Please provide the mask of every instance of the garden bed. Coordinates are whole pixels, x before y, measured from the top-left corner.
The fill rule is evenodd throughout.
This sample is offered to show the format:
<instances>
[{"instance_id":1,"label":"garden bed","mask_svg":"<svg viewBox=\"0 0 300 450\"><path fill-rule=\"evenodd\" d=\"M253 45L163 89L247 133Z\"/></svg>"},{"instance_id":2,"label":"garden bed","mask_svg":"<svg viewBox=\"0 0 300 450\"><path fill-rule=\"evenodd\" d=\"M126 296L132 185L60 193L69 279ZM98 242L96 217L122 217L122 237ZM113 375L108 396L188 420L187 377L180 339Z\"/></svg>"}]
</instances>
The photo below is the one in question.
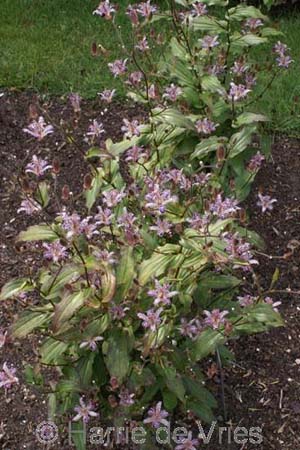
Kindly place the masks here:
<instances>
[{"instance_id":1,"label":"garden bed","mask_svg":"<svg viewBox=\"0 0 300 450\"><path fill-rule=\"evenodd\" d=\"M284 450L300 448L299 427L300 401L300 352L298 342L300 334L300 314L299 295L290 295L280 292L272 297L282 303L280 309L286 322L286 327L273 330L269 333L241 339L232 345L238 365L233 364L225 373L225 392L228 411L228 423L233 426L263 427L264 442L259 446L243 446L244 450L259 448L265 450L282 448ZM265 254L255 255L260 262L259 277L264 288L268 286L277 267L281 276L275 288L283 292L287 289L294 291L300 290L299 264L300 246L300 177L300 142L278 136L274 140L272 158L265 164L257 177L251 194L247 201L251 229L257 231L266 241ZM1 228L1 261L0 284L27 271L34 262L25 247L15 250L15 240L17 233L31 223L32 219L17 213L21 200L16 178L21 162L35 154L39 155L37 145L22 132L23 126L27 125L29 105L36 101L34 95L6 92L0 100L0 151L1 157L0 176L2 181L0 190L1 200L0 224ZM36 425L47 418L46 398L23 384L21 379L20 386L2 397L0 419L0 448L14 450L38 448L34 433ZM87 171L82 155L75 146L65 143L56 135L43 144L41 155L50 161L55 157L59 158L62 169L58 179L61 185L68 184L74 193L82 184L77 179L83 179ZM116 140L121 137L121 123L124 116L130 117L142 115L142 111L129 104L113 103L106 111L98 100L83 103L81 119L77 130L78 136L86 132L90 120L100 117L108 136ZM0 351L0 363L12 361L20 373L26 363L34 364L37 359L36 340L32 338L23 342L10 343ZM12 300L1 304L0 327L6 328L24 305ZM53 99L48 102L50 114L70 120L73 109L62 99ZM256 204L259 189L278 200L272 212L263 214ZM230 444L214 445L205 448L240 449L242 445ZM215 392L221 391L218 374L212 377ZM71 448L63 440L58 448Z\"/></svg>"}]
</instances>

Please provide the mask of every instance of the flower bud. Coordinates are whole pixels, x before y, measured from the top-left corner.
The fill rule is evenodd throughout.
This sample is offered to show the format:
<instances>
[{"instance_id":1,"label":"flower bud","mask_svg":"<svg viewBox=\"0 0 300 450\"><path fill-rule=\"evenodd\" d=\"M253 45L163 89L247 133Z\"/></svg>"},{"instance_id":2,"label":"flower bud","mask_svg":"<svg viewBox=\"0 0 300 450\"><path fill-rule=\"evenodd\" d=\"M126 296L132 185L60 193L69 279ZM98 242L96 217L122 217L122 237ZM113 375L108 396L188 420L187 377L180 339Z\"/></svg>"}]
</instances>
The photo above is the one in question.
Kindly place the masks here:
<instances>
[{"instance_id":1,"label":"flower bud","mask_svg":"<svg viewBox=\"0 0 300 450\"><path fill-rule=\"evenodd\" d=\"M220 162L224 160L225 158L225 148L223 146L219 146L221 147L218 147L217 152L217 158L218 162Z\"/></svg>"},{"instance_id":2,"label":"flower bud","mask_svg":"<svg viewBox=\"0 0 300 450\"><path fill-rule=\"evenodd\" d=\"M246 212L244 208L241 208L239 211L239 218L241 223L245 223L246 221Z\"/></svg>"},{"instance_id":3,"label":"flower bud","mask_svg":"<svg viewBox=\"0 0 300 450\"><path fill-rule=\"evenodd\" d=\"M32 186L31 186L29 181L27 177L21 180L22 189L24 192L28 194L32 193Z\"/></svg>"},{"instance_id":4,"label":"flower bud","mask_svg":"<svg viewBox=\"0 0 300 450\"><path fill-rule=\"evenodd\" d=\"M114 390L118 389L119 385L118 379L117 378L113 376L112 378L111 376L110 383L112 390Z\"/></svg>"},{"instance_id":5,"label":"flower bud","mask_svg":"<svg viewBox=\"0 0 300 450\"><path fill-rule=\"evenodd\" d=\"M61 197L63 201L68 201L70 197L70 190L68 185L64 185L62 189L62 195Z\"/></svg>"},{"instance_id":6,"label":"flower bud","mask_svg":"<svg viewBox=\"0 0 300 450\"><path fill-rule=\"evenodd\" d=\"M115 396L113 395L109 395L108 397L108 401L110 405L112 408L116 408L118 406L118 402Z\"/></svg>"},{"instance_id":7,"label":"flower bud","mask_svg":"<svg viewBox=\"0 0 300 450\"><path fill-rule=\"evenodd\" d=\"M32 120L36 120L38 117L38 112L36 104L30 104L29 107L29 119Z\"/></svg>"},{"instance_id":8,"label":"flower bud","mask_svg":"<svg viewBox=\"0 0 300 450\"><path fill-rule=\"evenodd\" d=\"M84 182L83 186L85 190L90 190L92 186L92 183L93 179L91 175L90 174L86 174L84 178Z\"/></svg>"},{"instance_id":9,"label":"flower bud","mask_svg":"<svg viewBox=\"0 0 300 450\"><path fill-rule=\"evenodd\" d=\"M54 175L58 175L60 171L60 164L58 159L56 158L54 158L52 164L52 171Z\"/></svg>"}]
</instances>

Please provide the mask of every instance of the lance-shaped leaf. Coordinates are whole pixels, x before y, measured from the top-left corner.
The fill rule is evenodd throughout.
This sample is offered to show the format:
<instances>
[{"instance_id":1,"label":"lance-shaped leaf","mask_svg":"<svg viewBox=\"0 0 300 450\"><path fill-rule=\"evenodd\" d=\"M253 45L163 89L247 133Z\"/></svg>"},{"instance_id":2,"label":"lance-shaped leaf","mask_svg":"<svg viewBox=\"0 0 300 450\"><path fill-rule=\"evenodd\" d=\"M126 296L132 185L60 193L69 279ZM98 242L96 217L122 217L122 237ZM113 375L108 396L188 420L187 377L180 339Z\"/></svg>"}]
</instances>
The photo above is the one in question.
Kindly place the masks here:
<instances>
[{"instance_id":1,"label":"lance-shaped leaf","mask_svg":"<svg viewBox=\"0 0 300 450\"><path fill-rule=\"evenodd\" d=\"M250 112L245 112L240 115L237 118L234 122L232 126L235 128L237 127L237 128L243 125L246 125L251 124L255 122L265 122L270 120L265 116L266 115L252 113Z\"/></svg>"},{"instance_id":2,"label":"lance-shaped leaf","mask_svg":"<svg viewBox=\"0 0 300 450\"><path fill-rule=\"evenodd\" d=\"M35 225L31 226L26 230L21 232L18 236L17 241L37 241L41 240L46 241L52 241L57 239L58 235L55 229L55 227L51 228L46 224L38 224L40 225Z\"/></svg>"},{"instance_id":3,"label":"lance-shaped leaf","mask_svg":"<svg viewBox=\"0 0 300 450\"><path fill-rule=\"evenodd\" d=\"M248 148L251 142L252 138L253 135L256 130L256 125L248 125L243 128L238 132L232 135L232 136L229 143L230 147L231 147L228 155L229 158L233 158L241 153L246 149Z\"/></svg>"},{"instance_id":4,"label":"lance-shaped leaf","mask_svg":"<svg viewBox=\"0 0 300 450\"><path fill-rule=\"evenodd\" d=\"M107 353L105 359L106 365L111 377L116 377L121 384L129 370L130 362L129 353L131 349L130 339L127 333L120 330L115 330L110 336L107 343Z\"/></svg>"},{"instance_id":5,"label":"lance-shaped leaf","mask_svg":"<svg viewBox=\"0 0 300 450\"><path fill-rule=\"evenodd\" d=\"M200 335L197 340L193 343L192 354L192 358L194 361L198 361L209 355L211 353L215 353L216 347L225 341L225 337L218 331L210 328L206 328Z\"/></svg>"},{"instance_id":6,"label":"lance-shaped leaf","mask_svg":"<svg viewBox=\"0 0 300 450\"><path fill-rule=\"evenodd\" d=\"M170 244L166 244L166 245L157 249L148 260L142 262L140 269L139 282L143 285L152 277L158 277L164 273L172 264L180 252L181 247L178 245ZM184 256L180 254L180 258L177 262L179 266L183 262Z\"/></svg>"},{"instance_id":7,"label":"lance-shaped leaf","mask_svg":"<svg viewBox=\"0 0 300 450\"><path fill-rule=\"evenodd\" d=\"M95 202L99 194L102 183L102 177L99 171L98 172L95 176L94 176L91 187L90 189L86 190L85 194L86 198L86 205L89 211L91 209Z\"/></svg>"},{"instance_id":8,"label":"lance-shaped leaf","mask_svg":"<svg viewBox=\"0 0 300 450\"><path fill-rule=\"evenodd\" d=\"M193 19L191 25L195 31L204 31L213 34L220 34L225 32L226 34L227 30L227 22L223 20L216 20L215 18L207 16L201 16Z\"/></svg>"},{"instance_id":9,"label":"lance-shaped leaf","mask_svg":"<svg viewBox=\"0 0 300 450\"><path fill-rule=\"evenodd\" d=\"M260 19L266 22L270 19L266 16L257 8L253 6L245 6L241 4L228 10L228 16L229 20L234 20L241 21L245 19L251 18Z\"/></svg>"},{"instance_id":10,"label":"lance-shaped leaf","mask_svg":"<svg viewBox=\"0 0 300 450\"><path fill-rule=\"evenodd\" d=\"M51 313L35 311L29 311L31 312L26 312L14 323L10 329L11 334L15 338L22 338L26 336L36 329L44 325L49 322L51 317Z\"/></svg>"},{"instance_id":11,"label":"lance-shaped leaf","mask_svg":"<svg viewBox=\"0 0 300 450\"><path fill-rule=\"evenodd\" d=\"M66 293L63 297L61 301L55 306L55 311L53 319L53 328L55 332L61 327L63 323L70 319L75 313L75 312L82 307L92 291L89 289L85 289L80 291L72 293Z\"/></svg>"},{"instance_id":12,"label":"lance-shaped leaf","mask_svg":"<svg viewBox=\"0 0 300 450\"><path fill-rule=\"evenodd\" d=\"M135 261L133 255L133 247L126 247L123 251L117 270L117 300L121 300L125 298L132 285L135 274Z\"/></svg>"},{"instance_id":13,"label":"lance-shaped leaf","mask_svg":"<svg viewBox=\"0 0 300 450\"><path fill-rule=\"evenodd\" d=\"M179 400L184 403L185 401L185 388L183 383L181 377L177 374L175 369L171 367L166 367L162 368L159 368L159 372L163 379L166 384L167 388L176 395Z\"/></svg>"},{"instance_id":14,"label":"lance-shaped leaf","mask_svg":"<svg viewBox=\"0 0 300 450\"><path fill-rule=\"evenodd\" d=\"M102 303L107 303L111 301L114 296L116 288L116 278L112 270L107 267L106 266L105 273L101 276L102 296Z\"/></svg>"},{"instance_id":15,"label":"lance-shaped leaf","mask_svg":"<svg viewBox=\"0 0 300 450\"><path fill-rule=\"evenodd\" d=\"M37 200L41 205L44 209L49 203L50 198L49 193L49 186L45 181L38 183L38 190L37 188L36 198Z\"/></svg>"},{"instance_id":16,"label":"lance-shaped leaf","mask_svg":"<svg viewBox=\"0 0 300 450\"><path fill-rule=\"evenodd\" d=\"M62 359L62 354L67 350L68 346L69 345L65 343L51 338L47 338L43 344L40 349L41 361L44 364L59 364L59 363L64 361L63 357Z\"/></svg>"},{"instance_id":17,"label":"lance-shaped leaf","mask_svg":"<svg viewBox=\"0 0 300 450\"><path fill-rule=\"evenodd\" d=\"M34 287L30 284L28 279L24 278L19 278L21 279L15 279L11 280L4 285L1 290L0 297L0 301L3 300L14 297L22 293L27 292L34 289Z\"/></svg>"}]
</instances>

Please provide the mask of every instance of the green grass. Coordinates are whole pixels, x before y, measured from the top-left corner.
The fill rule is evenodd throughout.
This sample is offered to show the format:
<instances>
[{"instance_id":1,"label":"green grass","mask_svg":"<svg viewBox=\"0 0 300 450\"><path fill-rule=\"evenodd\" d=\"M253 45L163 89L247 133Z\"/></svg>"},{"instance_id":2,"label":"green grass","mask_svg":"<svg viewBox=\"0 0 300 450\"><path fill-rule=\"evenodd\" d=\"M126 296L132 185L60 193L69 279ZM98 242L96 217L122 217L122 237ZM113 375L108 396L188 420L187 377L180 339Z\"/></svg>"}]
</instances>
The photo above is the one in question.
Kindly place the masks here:
<instances>
[{"instance_id":1,"label":"green grass","mask_svg":"<svg viewBox=\"0 0 300 450\"><path fill-rule=\"evenodd\" d=\"M0 87L31 88L52 94L61 94L74 90L87 97L93 96L103 88L111 85L112 79L107 67L107 61L102 57L91 57L91 43L96 42L112 50L110 56L112 60L120 55L116 35L110 24L97 16L93 16L92 12L98 4L98 0L1 0L0 15ZM128 4L129 0L122 0L118 2L121 7ZM124 15L119 20L120 24L128 22ZM124 26L125 36L128 30Z\"/></svg>"},{"instance_id":2,"label":"green grass","mask_svg":"<svg viewBox=\"0 0 300 450\"><path fill-rule=\"evenodd\" d=\"M105 87L117 87L122 94L123 91L118 81L113 79L107 67L107 60L101 56L96 58L91 55L91 44L95 41L111 51L108 59L113 60L120 55L118 40L111 24L91 14L100 1L96 0L1 0L0 15L0 87L31 89L50 94L64 94L73 90L88 98L94 96ZM281 28L287 36L281 39L286 42L290 48L295 61L291 68L278 78L260 102L259 108L272 118L272 128L300 135L300 13L280 19ZM122 27L125 39L129 37L130 30L128 21L124 15L119 15L119 23ZM123 9L131 0L121 0L117 2ZM269 56L260 50L259 59Z\"/></svg>"}]
</instances>

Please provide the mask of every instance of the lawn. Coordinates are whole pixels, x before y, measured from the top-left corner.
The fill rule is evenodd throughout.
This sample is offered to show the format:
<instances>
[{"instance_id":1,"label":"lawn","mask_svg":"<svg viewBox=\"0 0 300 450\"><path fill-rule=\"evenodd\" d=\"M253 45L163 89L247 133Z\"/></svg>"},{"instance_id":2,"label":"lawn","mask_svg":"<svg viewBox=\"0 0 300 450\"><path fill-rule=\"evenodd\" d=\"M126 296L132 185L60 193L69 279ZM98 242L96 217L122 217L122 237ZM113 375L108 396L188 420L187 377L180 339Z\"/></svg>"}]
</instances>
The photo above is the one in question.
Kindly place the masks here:
<instances>
[{"instance_id":1,"label":"lawn","mask_svg":"<svg viewBox=\"0 0 300 450\"><path fill-rule=\"evenodd\" d=\"M50 94L63 94L75 90L85 97L90 98L106 87L117 87L122 95L122 89L118 82L112 78L107 68L107 60L101 56L95 58L91 54L91 44L95 42L110 50L110 57L113 61L119 54L118 43L115 32L109 23L92 14L99 1L93 0L2 0L0 22L0 87L5 87L23 89L30 88ZM284 39L290 48L295 61L291 69L276 80L272 88L261 101L261 107L272 119L272 128L294 134L300 135L300 85L298 80L300 71L300 13L285 17L280 20L280 26L286 35ZM125 39L129 37L128 20L121 14L118 19L123 31ZM122 10L131 0L119 0L118 4ZM261 59L268 56L262 52Z\"/></svg>"}]
</instances>

